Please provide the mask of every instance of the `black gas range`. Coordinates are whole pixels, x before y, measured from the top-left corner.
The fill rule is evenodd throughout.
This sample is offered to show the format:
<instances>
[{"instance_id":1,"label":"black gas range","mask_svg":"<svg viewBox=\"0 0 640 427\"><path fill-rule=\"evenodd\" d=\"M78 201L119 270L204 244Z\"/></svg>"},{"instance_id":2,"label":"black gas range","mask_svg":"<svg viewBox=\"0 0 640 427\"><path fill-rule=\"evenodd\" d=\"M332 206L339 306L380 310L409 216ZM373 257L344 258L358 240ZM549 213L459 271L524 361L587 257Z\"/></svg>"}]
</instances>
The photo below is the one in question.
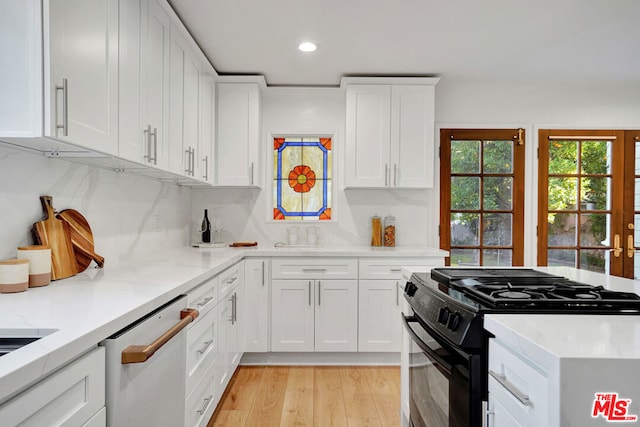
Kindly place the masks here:
<instances>
[{"instance_id":1,"label":"black gas range","mask_svg":"<svg viewBox=\"0 0 640 427\"><path fill-rule=\"evenodd\" d=\"M483 316L490 313L535 314L621 314L640 315L640 296L634 293L610 291L601 287L573 281L561 276L526 268L435 268L429 273L414 273L405 286L405 296L411 307L414 315L404 317L405 326L418 350L410 355L410 403L412 423L416 426L482 426L482 403L487 401L488 365L488 341L491 335L483 328Z\"/></svg>"}]
</instances>

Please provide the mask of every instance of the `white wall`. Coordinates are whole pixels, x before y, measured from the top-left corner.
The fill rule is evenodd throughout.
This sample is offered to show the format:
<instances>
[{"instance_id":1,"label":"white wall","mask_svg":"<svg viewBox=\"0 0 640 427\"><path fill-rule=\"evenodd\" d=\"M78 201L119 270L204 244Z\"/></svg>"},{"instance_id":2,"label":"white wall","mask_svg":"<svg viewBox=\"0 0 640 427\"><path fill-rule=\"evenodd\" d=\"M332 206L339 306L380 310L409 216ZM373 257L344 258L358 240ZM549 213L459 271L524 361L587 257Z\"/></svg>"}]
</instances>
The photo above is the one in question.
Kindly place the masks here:
<instances>
[{"instance_id":1,"label":"white wall","mask_svg":"<svg viewBox=\"0 0 640 427\"><path fill-rule=\"evenodd\" d=\"M336 220L329 222L322 221L312 224L320 227L320 241L324 246L370 245L369 218L375 214L382 216L390 214L396 216L397 245L410 246L424 246L428 244L428 229L433 228L428 207L433 199L431 190L343 190L343 175L345 112L345 100L343 91L336 89L269 88L263 97L262 154L265 162L262 166L263 190L214 189L202 190L193 190L193 204L192 225L197 228L201 220L204 207L210 209L210 213L227 232L226 237L228 241L257 241L267 245L286 240L286 229L293 224L272 221L271 197L272 193L272 134L334 134L334 206L332 214Z\"/></svg>"},{"instance_id":2,"label":"white wall","mask_svg":"<svg viewBox=\"0 0 640 427\"><path fill-rule=\"evenodd\" d=\"M126 174L121 174L71 163L64 160L46 158L8 148L0 143L0 204L2 208L0 232L0 259L16 258L16 247L33 243L31 232L33 223L43 218L43 212L39 198L41 194L53 196L53 205L58 211L68 208L76 209L86 217L92 229L96 252L106 258L106 265L113 265L134 256L186 244L188 232L186 225L190 216L191 190L148 178Z\"/></svg>"}]
</instances>

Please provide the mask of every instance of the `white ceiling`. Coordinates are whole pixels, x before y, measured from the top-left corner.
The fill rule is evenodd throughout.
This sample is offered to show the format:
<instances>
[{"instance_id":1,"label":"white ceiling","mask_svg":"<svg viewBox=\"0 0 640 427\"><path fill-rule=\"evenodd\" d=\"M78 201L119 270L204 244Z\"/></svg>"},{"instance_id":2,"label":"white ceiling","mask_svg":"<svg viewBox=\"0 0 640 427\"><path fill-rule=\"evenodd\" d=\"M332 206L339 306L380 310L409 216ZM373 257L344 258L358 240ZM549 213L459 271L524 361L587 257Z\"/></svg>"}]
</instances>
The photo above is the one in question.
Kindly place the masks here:
<instances>
[{"instance_id":1,"label":"white ceiling","mask_svg":"<svg viewBox=\"0 0 640 427\"><path fill-rule=\"evenodd\" d=\"M263 74L269 85L338 85L342 76L375 75L426 75L453 79L574 82L640 84L640 0L297 0L169 0L174 8L216 69L221 74ZM315 41L320 47L314 54L302 54L296 47L303 40Z\"/></svg>"}]
</instances>

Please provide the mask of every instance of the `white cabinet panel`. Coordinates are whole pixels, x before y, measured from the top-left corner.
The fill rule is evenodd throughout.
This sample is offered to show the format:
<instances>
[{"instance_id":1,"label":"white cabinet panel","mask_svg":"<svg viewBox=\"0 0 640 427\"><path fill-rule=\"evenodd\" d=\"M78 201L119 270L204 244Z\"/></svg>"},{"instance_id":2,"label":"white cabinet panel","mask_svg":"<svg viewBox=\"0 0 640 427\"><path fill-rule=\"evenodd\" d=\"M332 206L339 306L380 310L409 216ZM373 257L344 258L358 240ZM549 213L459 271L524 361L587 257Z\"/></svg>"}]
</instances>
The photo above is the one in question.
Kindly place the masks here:
<instances>
[{"instance_id":1,"label":"white cabinet panel","mask_svg":"<svg viewBox=\"0 0 640 427\"><path fill-rule=\"evenodd\" d=\"M315 351L325 351L348 352L357 350L358 294L358 280L315 280L316 301L315 310Z\"/></svg>"},{"instance_id":2,"label":"white cabinet panel","mask_svg":"<svg viewBox=\"0 0 640 427\"><path fill-rule=\"evenodd\" d=\"M269 322L270 292L270 259L253 259L251 258L244 261L245 271L245 289L243 302L244 312L245 316L242 317L245 340L245 351L250 352L265 352L269 351L268 339L270 327Z\"/></svg>"},{"instance_id":3,"label":"white cabinet panel","mask_svg":"<svg viewBox=\"0 0 640 427\"><path fill-rule=\"evenodd\" d=\"M391 124L390 105L391 87L386 85L354 85L347 88L347 108L346 131L347 135L346 158L346 169L345 183L347 187L384 187L388 185L389 156L390 144L390 128Z\"/></svg>"},{"instance_id":4,"label":"white cabinet panel","mask_svg":"<svg viewBox=\"0 0 640 427\"><path fill-rule=\"evenodd\" d=\"M217 113L216 164L216 184L220 186L260 186L259 142L260 138L260 86L256 83L218 83L217 92Z\"/></svg>"},{"instance_id":5,"label":"white cabinet panel","mask_svg":"<svg viewBox=\"0 0 640 427\"><path fill-rule=\"evenodd\" d=\"M45 15L48 19L44 26L48 28L49 56L50 80L47 84L51 106L49 119L50 125L49 134L61 140L72 142L109 154L117 154L118 148L118 0L49 0L45 5Z\"/></svg>"},{"instance_id":6,"label":"white cabinet panel","mask_svg":"<svg viewBox=\"0 0 640 427\"><path fill-rule=\"evenodd\" d=\"M272 323L271 343L272 351L314 351L314 346L314 292L312 280L272 280Z\"/></svg>"},{"instance_id":7,"label":"white cabinet panel","mask_svg":"<svg viewBox=\"0 0 640 427\"><path fill-rule=\"evenodd\" d=\"M34 427L56 425L81 425L91 419L105 404L105 351L104 347L98 347L40 382L6 403L0 406L0 417L3 426L9 427L13 426Z\"/></svg>"},{"instance_id":8,"label":"white cabinet panel","mask_svg":"<svg viewBox=\"0 0 640 427\"><path fill-rule=\"evenodd\" d=\"M200 95L199 144L197 162L197 177L203 181L213 183L213 157L215 126L215 90L216 89L214 74L204 71L200 73Z\"/></svg>"},{"instance_id":9,"label":"white cabinet panel","mask_svg":"<svg viewBox=\"0 0 640 427\"><path fill-rule=\"evenodd\" d=\"M288 279L344 279L357 278L357 267L358 263L357 259L351 258L308 258L274 258L272 262L273 274L273 278Z\"/></svg>"},{"instance_id":10,"label":"white cabinet panel","mask_svg":"<svg viewBox=\"0 0 640 427\"><path fill-rule=\"evenodd\" d=\"M360 279L359 284L359 301L358 305L359 313L358 351L387 352L399 352L401 348L402 335L401 310L402 287L400 280L372 280Z\"/></svg>"}]
</instances>

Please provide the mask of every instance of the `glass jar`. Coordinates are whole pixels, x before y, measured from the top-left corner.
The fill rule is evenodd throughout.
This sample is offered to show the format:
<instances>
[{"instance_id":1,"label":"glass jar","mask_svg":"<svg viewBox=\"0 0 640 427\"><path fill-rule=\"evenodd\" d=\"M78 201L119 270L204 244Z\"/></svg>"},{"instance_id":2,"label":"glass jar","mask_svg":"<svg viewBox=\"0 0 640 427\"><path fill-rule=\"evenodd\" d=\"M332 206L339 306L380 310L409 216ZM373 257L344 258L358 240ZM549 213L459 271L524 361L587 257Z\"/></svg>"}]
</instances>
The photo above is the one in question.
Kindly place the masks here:
<instances>
[{"instance_id":1,"label":"glass jar","mask_svg":"<svg viewBox=\"0 0 640 427\"><path fill-rule=\"evenodd\" d=\"M394 247L396 239L395 238L396 234L395 217L390 215L384 218L384 235L383 242L385 247Z\"/></svg>"},{"instance_id":2,"label":"glass jar","mask_svg":"<svg viewBox=\"0 0 640 427\"><path fill-rule=\"evenodd\" d=\"M371 219L371 247L378 247L382 246L382 229L381 218L378 216L373 216Z\"/></svg>"}]
</instances>

